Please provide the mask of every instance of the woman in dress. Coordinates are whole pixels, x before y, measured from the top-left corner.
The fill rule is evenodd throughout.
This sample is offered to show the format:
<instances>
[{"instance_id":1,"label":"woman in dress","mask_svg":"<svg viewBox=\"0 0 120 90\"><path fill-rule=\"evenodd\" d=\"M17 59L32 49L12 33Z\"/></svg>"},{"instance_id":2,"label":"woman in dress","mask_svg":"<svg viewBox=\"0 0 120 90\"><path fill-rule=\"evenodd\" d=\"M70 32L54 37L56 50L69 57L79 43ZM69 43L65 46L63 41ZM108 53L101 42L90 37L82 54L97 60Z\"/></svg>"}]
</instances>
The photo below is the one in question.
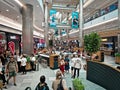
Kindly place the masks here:
<instances>
[{"instance_id":1,"label":"woman in dress","mask_svg":"<svg viewBox=\"0 0 120 90\"><path fill-rule=\"evenodd\" d=\"M61 58L60 63L60 69L63 75L64 75L65 65L64 58Z\"/></svg>"}]
</instances>

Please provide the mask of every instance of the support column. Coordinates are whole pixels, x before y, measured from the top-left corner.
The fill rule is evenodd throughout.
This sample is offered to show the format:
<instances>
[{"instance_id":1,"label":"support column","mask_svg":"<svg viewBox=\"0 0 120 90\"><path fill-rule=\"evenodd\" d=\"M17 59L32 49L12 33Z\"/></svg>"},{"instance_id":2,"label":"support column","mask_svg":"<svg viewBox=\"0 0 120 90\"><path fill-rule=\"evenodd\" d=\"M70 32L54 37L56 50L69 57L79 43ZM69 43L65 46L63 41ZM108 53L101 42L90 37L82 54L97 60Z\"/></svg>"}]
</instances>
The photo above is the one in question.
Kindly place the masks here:
<instances>
[{"instance_id":1,"label":"support column","mask_svg":"<svg viewBox=\"0 0 120 90\"><path fill-rule=\"evenodd\" d=\"M118 33L118 52L120 52L120 33Z\"/></svg>"},{"instance_id":2,"label":"support column","mask_svg":"<svg viewBox=\"0 0 120 90\"><path fill-rule=\"evenodd\" d=\"M83 43L83 37L82 33L83 29L83 0L80 0L79 3L79 7L80 5L79 10L79 21L80 19L79 24L79 47L82 47Z\"/></svg>"},{"instance_id":3,"label":"support column","mask_svg":"<svg viewBox=\"0 0 120 90\"><path fill-rule=\"evenodd\" d=\"M120 30L120 0L118 0L118 30ZM120 52L120 33L118 33L118 52Z\"/></svg>"},{"instance_id":4,"label":"support column","mask_svg":"<svg viewBox=\"0 0 120 90\"><path fill-rule=\"evenodd\" d=\"M45 6L45 27L44 36L46 47L47 49L49 44L48 41L48 3L46 1Z\"/></svg>"},{"instance_id":5,"label":"support column","mask_svg":"<svg viewBox=\"0 0 120 90\"><path fill-rule=\"evenodd\" d=\"M28 54L29 55L33 53L33 6L29 4L26 4L26 6L22 8L22 19L23 23L22 28L22 38L23 48L23 52L24 54Z\"/></svg>"},{"instance_id":6,"label":"support column","mask_svg":"<svg viewBox=\"0 0 120 90\"><path fill-rule=\"evenodd\" d=\"M67 29L67 40L69 40L69 29Z\"/></svg>"}]
</instances>

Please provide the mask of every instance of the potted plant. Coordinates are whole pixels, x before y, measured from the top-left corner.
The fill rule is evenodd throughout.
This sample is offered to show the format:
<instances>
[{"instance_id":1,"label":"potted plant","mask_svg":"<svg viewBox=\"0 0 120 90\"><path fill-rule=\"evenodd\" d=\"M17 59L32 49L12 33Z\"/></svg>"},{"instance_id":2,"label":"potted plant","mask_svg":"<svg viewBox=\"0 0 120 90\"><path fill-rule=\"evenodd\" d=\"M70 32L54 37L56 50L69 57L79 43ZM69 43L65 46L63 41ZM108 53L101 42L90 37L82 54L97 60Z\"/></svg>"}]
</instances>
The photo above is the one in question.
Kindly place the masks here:
<instances>
[{"instance_id":1,"label":"potted plant","mask_svg":"<svg viewBox=\"0 0 120 90\"><path fill-rule=\"evenodd\" d=\"M31 70L30 57L29 55L26 55L27 62L26 63L26 70Z\"/></svg>"},{"instance_id":2,"label":"potted plant","mask_svg":"<svg viewBox=\"0 0 120 90\"><path fill-rule=\"evenodd\" d=\"M85 90L84 86L81 81L77 78L72 81L73 83L74 90Z\"/></svg>"},{"instance_id":3,"label":"potted plant","mask_svg":"<svg viewBox=\"0 0 120 90\"><path fill-rule=\"evenodd\" d=\"M118 53L115 53L115 63L116 63L120 64L120 52L116 52Z\"/></svg>"},{"instance_id":4,"label":"potted plant","mask_svg":"<svg viewBox=\"0 0 120 90\"><path fill-rule=\"evenodd\" d=\"M95 53L100 50L101 37L100 39L100 37L97 33L93 32L91 34L87 35L84 36L84 47L87 53L88 52L90 55L91 57L93 53Z\"/></svg>"}]
</instances>

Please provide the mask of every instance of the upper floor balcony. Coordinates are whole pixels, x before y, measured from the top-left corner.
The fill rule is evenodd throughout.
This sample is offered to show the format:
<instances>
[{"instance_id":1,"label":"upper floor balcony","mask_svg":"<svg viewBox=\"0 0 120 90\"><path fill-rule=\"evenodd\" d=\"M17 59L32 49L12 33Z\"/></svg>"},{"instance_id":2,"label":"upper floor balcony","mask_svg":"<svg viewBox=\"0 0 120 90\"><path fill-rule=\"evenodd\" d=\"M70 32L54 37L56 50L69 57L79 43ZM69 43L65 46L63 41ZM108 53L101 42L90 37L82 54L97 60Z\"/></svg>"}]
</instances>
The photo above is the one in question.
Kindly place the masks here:
<instances>
[{"instance_id":1,"label":"upper floor balcony","mask_svg":"<svg viewBox=\"0 0 120 90\"><path fill-rule=\"evenodd\" d=\"M115 10L109 13L94 19L86 23L84 23L84 30L87 29L100 25L106 23L113 21L118 19L118 9Z\"/></svg>"}]
</instances>

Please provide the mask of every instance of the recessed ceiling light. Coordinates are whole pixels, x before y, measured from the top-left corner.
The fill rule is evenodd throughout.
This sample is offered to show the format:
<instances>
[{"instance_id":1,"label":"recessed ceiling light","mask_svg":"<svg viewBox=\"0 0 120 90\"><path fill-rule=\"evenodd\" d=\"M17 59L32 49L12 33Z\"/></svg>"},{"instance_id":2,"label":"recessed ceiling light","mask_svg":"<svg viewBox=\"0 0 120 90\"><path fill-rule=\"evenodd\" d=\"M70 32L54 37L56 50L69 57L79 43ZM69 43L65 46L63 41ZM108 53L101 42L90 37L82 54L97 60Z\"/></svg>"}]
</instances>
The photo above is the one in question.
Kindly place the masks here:
<instances>
[{"instance_id":1,"label":"recessed ceiling light","mask_svg":"<svg viewBox=\"0 0 120 90\"><path fill-rule=\"evenodd\" d=\"M9 12L8 8L6 11Z\"/></svg>"},{"instance_id":2,"label":"recessed ceiling light","mask_svg":"<svg viewBox=\"0 0 120 90\"><path fill-rule=\"evenodd\" d=\"M17 16L18 19L20 16Z\"/></svg>"},{"instance_id":3,"label":"recessed ceiling light","mask_svg":"<svg viewBox=\"0 0 120 90\"><path fill-rule=\"evenodd\" d=\"M36 6L39 7L39 5Z\"/></svg>"}]
</instances>

